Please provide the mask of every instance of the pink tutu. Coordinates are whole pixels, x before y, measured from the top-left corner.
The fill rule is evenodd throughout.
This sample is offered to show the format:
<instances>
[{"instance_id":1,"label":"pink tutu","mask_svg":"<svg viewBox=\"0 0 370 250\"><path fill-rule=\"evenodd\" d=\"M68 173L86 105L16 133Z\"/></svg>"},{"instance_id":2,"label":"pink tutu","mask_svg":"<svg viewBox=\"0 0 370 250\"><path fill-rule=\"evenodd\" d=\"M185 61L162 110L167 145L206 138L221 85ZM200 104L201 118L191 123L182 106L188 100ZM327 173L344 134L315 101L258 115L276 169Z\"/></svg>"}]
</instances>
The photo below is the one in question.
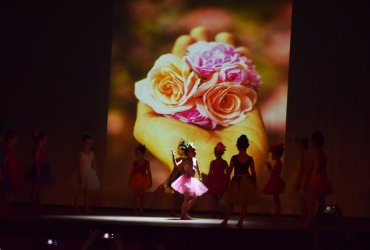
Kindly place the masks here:
<instances>
[{"instance_id":1,"label":"pink tutu","mask_svg":"<svg viewBox=\"0 0 370 250\"><path fill-rule=\"evenodd\" d=\"M184 174L181 175L181 176L174 181L171 185L172 188L178 192L187 195L194 197L195 196L200 196L207 192L209 190L208 189L202 182L197 179L193 177L190 177Z\"/></svg>"}]
</instances>

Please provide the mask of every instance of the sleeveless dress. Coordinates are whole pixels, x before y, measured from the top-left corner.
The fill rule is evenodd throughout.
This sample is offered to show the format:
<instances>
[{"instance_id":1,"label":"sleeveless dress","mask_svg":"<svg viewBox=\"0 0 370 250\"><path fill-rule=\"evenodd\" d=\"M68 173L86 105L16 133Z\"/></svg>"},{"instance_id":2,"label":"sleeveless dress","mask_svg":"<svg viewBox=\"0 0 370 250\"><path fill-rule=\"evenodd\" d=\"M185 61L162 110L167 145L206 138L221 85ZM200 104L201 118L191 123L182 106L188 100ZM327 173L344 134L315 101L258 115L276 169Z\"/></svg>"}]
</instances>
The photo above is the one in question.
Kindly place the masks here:
<instances>
[{"instance_id":1,"label":"sleeveless dress","mask_svg":"<svg viewBox=\"0 0 370 250\"><path fill-rule=\"evenodd\" d=\"M249 173L249 169L251 165L254 161L252 157L249 156L247 160L243 163L238 161L237 155L234 155L231 160L234 162L234 176L233 176L230 184L219 202L224 206L239 205L247 205L256 202L258 199L258 191L256 185L253 183L252 178Z\"/></svg>"},{"instance_id":2,"label":"sleeveless dress","mask_svg":"<svg viewBox=\"0 0 370 250\"><path fill-rule=\"evenodd\" d=\"M0 144L0 170L2 175L2 179L0 179L0 194L4 194L10 192L11 192L11 184L9 176L7 169L5 165L5 160L4 149L2 144Z\"/></svg>"},{"instance_id":3,"label":"sleeveless dress","mask_svg":"<svg viewBox=\"0 0 370 250\"><path fill-rule=\"evenodd\" d=\"M333 192L332 186L330 182L327 177L326 168L326 160L321 153L316 157L314 165L314 169L308 184L308 192L312 195L316 197L321 196L326 196L332 194Z\"/></svg>"},{"instance_id":4,"label":"sleeveless dress","mask_svg":"<svg viewBox=\"0 0 370 250\"><path fill-rule=\"evenodd\" d=\"M33 163L26 173L25 177L25 181L30 184L33 185L51 185L52 183L51 169L48 160L47 154L45 150L41 150L38 159L36 159L38 162L40 170L40 175L41 173L40 179L38 176L36 170L36 163Z\"/></svg>"},{"instance_id":5,"label":"sleeveless dress","mask_svg":"<svg viewBox=\"0 0 370 250\"><path fill-rule=\"evenodd\" d=\"M208 191L208 188L200 181L196 178L194 177L195 173L196 161L195 159L189 159L192 160L192 166L185 165L184 169L184 173L171 184L171 187L176 191L182 194L187 195L193 197L197 197L202 195Z\"/></svg>"},{"instance_id":6,"label":"sleeveless dress","mask_svg":"<svg viewBox=\"0 0 370 250\"><path fill-rule=\"evenodd\" d=\"M225 171L227 170L228 164L225 160L222 159L218 160L216 159L211 162L210 167L210 173L208 177L207 185L208 189L208 194L215 196L223 194L225 190L226 175Z\"/></svg>"},{"instance_id":7,"label":"sleeveless dress","mask_svg":"<svg viewBox=\"0 0 370 250\"><path fill-rule=\"evenodd\" d=\"M99 189L100 188L100 184L96 171L93 167L93 163L95 160L95 156L93 152L90 152L90 154L86 154L86 153L81 151L79 154L79 172L81 177L81 181L80 186L82 188L89 191L94 191Z\"/></svg>"},{"instance_id":8,"label":"sleeveless dress","mask_svg":"<svg viewBox=\"0 0 370 250\"><path fill-rule=\"evenodd\" d=\"M129 188L134 189L146 190L146 189L150 188L150 183L149 176L147 173L147 171L149 167L149 161L145 160L142 162L135 160L133 163L133 168L129 178Z\"/></svg>"},{"instance_id":9,"label":"sleeveless dress","mask_svg":"<svg viewBox=\"0 0 370 250\"><path fill-rule=\"evenodd\" d=\"M262 190L263 193L268 195L281 194L285 189L286 184L285 183L283 179L280 176L282 169L282 163L281 161L277 161L272 169L270 178Z\"/></svg>"},{"instance_id":10,"label":"sleeveless dress","mask_svg":"<svg viewBox=\"0 0 370 250\"><path fill-rule=\"evenodd\" d=\"M17 157L16 152L15 150L6 148L5 152L6 162L6 172L7 172L10 183L11 190L14 191L18 192L21 188L22 184L21 172L20 171Z\"/></svg>"}]
</instances>

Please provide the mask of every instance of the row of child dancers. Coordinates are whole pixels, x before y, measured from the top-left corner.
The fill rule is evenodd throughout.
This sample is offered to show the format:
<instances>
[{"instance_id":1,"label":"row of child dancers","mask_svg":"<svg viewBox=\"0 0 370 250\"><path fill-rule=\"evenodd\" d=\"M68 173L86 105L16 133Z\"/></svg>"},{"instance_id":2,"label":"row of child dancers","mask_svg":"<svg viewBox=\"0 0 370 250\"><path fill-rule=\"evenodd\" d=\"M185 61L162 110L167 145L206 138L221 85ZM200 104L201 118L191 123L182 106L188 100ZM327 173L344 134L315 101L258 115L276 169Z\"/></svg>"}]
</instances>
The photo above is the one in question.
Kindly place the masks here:
<instances>
[{"instance_id":1,"label":"row of child dancers","mask_svg":"<svg viewBox=\"0 0 370 250\"><path fill-rule=\"evenodd\" d=\"M241 226L247 211L248 205L257 201L258 193L256 182L257 178L252 156L247 153L249 143L246 135L241 135L236 142L239 153L232 157L229 164L221 157L227 148L220 142L214 147L215 160L211 161L208 175L200 174L196 157L196 147L190 142L181 140L178 145L177 154L172 150L174 168L168 179L168 184L174 191L174 200L173 213L176 208L176 203L182 196L181 219L191 219L188 212L198 197L206 193L212 197L212 214L215 218L218 204L222 204L225 208L223 224L226 224L235 205L241 206L238 226ZM4 142L0 144L0 187L1 209L6 210L16 194L22 187L23 182L31 184L31 203L34 208L38 208L42 204L41 193L43 188L53 183L46 150L47 136L43 131L34 131L33 136L34 145L33 152L33 163L24 176L21 175L17 160L15 149L18 139L17 134L12 130L8 130L4 135ZM324 138L322 132L315 132L311 138L311 150L308 150L308 137L300 141L296 140L301 149L300 163L294 188L301 194L302 218L303 223L309 223L315 210L315 200L321 207L325 205L325 196L333 192L326 176L326 157L321 148L324 142ZM76 170L78 189L75 196L74 205L76 211L78 211L82 200L85 211L90 212L90 194L101 187L96 171L95 153L92 151L93 141L92 135L87 133L83 136L81 150L78 155L78 166ZM135 151L136 158L133 163L128 185L133 191L133 209L136 214L143 214L144 195L145 191L152 186L152 180L149 161L145 159L145 145L139 145ZM280 195L285 190L285 182L280 176L283 166L281 159L284 151L284 144L270 146L273 163L268 162L266 166L271 171L271 177L262 190L264 194L273 196L275 208L274 217L278 218L281 212ZM199 180L195 177L195 173L199 175Z\"/></svg>"},{"instance_id":2,"label":"row of child dancers","mask_svg":"<svg viewBox=\"0 0 370 250\"><path fill-rule=\"evenodd\" d=\"M236 205L241 207L237 226L241 228L249 205L258 201L257 179L253 157L247 153L249 142L246 135L241 135L237 140L238 154L232 156L229 164L222 157L226 148L220 141L214 148L215 159L211 162L208 175L200 173L196 156L196 149L192 142L181 140L178 145L177 154L172 150L172 157L174 167L167 184L174 190L174 205L171 213L175 214L177 201L182 197L181 213L180 218L184 220L190 220L189 211L199 197L206 193L212 197L212 216L216 217L217 204L223 205L225 209L221 225L227 225L230 215ZM314 132L311 138L311 149L308 151L308 139L294 140L301 150L298 171L296 175L295 187L301 198L302 212L302 224L307 226L311 223L317 200L320 206L325 206L325 196L332 192L331 186L326 176L326 157L322 149L324 138L322 132ZM145 151L145 146L141 145L136 148L136 156L130 176L129 186L133 191L133 210L135 214L142 214L143 210L144 191L152 186L150 164L144 157ZM263 194L272 196L274 201L274 220L278 219L281 213L280 195L284 192L286 185L280 175L283 167L282 158L284 151L284 144L274 144L269 149L273 163L267 162L266 166L272 175L262 189ZM199 176L199 180L195 177L195 173Z\"/></svg>"},{"instance_id":3,"label":"row of child dancers","mask_svg":"<svg viewBox=\"0 0 370 250\"><path fill-rule=\"evenodd\" d=\"M30 198L30 204L35 211L40 211L42 208L42 196L43 190L54 182L46 148L48 141L47 134L43 131L37 130L32 133L33 138L32 163L23 176L21 172L16 151L16 146L18 143L18 135L14 130L8 129L4 131L0 131L0 214L9 212L9 208L15 197L23 188L27 184L31 187ZM100 184L96 170L95 153L92 151L93 139L91 134L87 133L82 136L82 146L77 158L77 167L75 173L77 188L74 205L77 212L82 201L86 213L90 213L90 197L92 192L100 188Z\"/></svg>"}]
</instances>

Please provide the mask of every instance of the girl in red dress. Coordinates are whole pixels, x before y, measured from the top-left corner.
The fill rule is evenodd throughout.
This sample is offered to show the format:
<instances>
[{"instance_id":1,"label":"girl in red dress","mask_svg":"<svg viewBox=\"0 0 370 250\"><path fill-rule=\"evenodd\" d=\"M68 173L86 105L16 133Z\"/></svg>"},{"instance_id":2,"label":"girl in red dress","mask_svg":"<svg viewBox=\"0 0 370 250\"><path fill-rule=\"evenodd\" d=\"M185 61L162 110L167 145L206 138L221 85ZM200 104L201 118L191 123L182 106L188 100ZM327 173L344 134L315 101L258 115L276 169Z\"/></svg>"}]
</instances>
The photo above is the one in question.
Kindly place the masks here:
<instances>
[{"instance_id":1,"label":"girl in red dress","mask_svg":"<svg viewBox=\"0 0 370 250\"><path fill-rule=\"evenodd\" d=\"M7 210L9 206L15 197L14 196L20 191L22 184L22 180L18 160L17 154L15 148L18 142L18 137L16 133L12 130L8 130L5 134L4 138L5 146L4 150L5 164L5 168L10 186L10 190L6 194L4 198L3 209Z\"/></svg>"},{"instance_id":2,"label":"girl in red dress","mask_svg":"<svg viewBox=\"0 0 370 250\"><path fill-rule=\"evenodd\" d=\"M212 199L212 212L211 217L216 218L217 216L217 207L219 200L223 194L225 190L226 182L226 174L228 167L227 161L222 158L222 156L227 148L220 142L215 146L214 152L216 159L211 162L209 171L207 185L208 189L208 193Z\"/></svg>"},{"instance_id":3,"label":"girl in red dress","mask_svg":"<svg viewBox=\"0 0 370 250\"><path fill-rule=\"evenodd\" d=\"M275 145L271 145L269 150L272 154L272 158L275 162L273 167L270 162L267 162L267 167L271 174L271 176L269 180L263 188L262 192L267 195L273 195L274 203L274 218L275 220L279 218L281 213L281 206L280 195L284 190L286 185L284 181L280 176L281 172L282 172L283 164L281 160L284 150L284 144L279 144Z\"/></svg>"},{"instance_id":4,"label":"girl in red dress","mask_svg":"<svg viewBox=\"0 0 370 250\"><path fill-rule=\"evenodd\" d=\"M133 191L133 196L132 203L133 213L141 215L143 214L144 196L145 190L149 189L152 185L152 177L150 167L150 162L144 158L146 150L146 147L143 145L139 145L135 150L135 155L136 159L133 163L132 168L129 179L129 186Z\"/></svg>"},{"instance_id":5,"label":"girl in red dress","mask_svg":"<svg viewBox=\"0 0 370 250\"><path fill-rule=\"evenodd\" d=\"M48 155L45 148L48 142L47 136L45 132L37 130L33 134L34 147L33 150L33 164L28 170L26 174L25 179L31 186L31 195L30 200L31 204L34 209L41 209L42 201L42 192L45 186L48 186L52 184L52 180L51 171L48 158Z\"/></svg>"}]
</instances>

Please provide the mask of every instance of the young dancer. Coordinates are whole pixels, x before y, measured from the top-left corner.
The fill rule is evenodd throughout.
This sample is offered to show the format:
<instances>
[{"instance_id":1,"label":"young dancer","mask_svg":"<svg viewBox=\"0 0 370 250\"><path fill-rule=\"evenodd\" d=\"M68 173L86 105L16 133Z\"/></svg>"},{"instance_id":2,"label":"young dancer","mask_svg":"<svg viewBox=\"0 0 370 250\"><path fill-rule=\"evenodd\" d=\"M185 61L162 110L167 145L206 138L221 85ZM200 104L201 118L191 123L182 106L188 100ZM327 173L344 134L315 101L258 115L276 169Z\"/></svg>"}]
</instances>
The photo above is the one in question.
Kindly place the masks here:
<instances>
[{"instance_id":1,"label":"young dancer","mask_svg":"<svg viewBox=\"0 0 370 250\"><path fill-rule=\"evenodd\" d=\"M93 141L92 134L87 133L82 136L82 143L81 150L78 156L78 179L79 187L75 197L74 206L76 212L80 211L79 210L80 202L82 199L84 208L86 213L91 213L90 206L90 197L92 192L100 188L100 183L96 172L97 166L94 152L92 151Z\"/></svg>"},{"instance_id":2,"label":"young dancer","mask_svg":"<svg viewBox=\"0 0 370 250\"><path fill-rule=\"evenodd\" d=\"M28 170L25 177L26 182L31 183L31 195L30 200L32 208L37 209L41 209L42 201L42 192L45 186L51 185L52 181L51 176L51 171L50 167L47 153L45 148L48 142L47 136L45 132L37 130L33 134L34 147L33 150L33 164Z\"/></svg>"},{"instance_id":3,"label":"young dancer","mask_svg":"<svg viewBox=\"0 0 370 250\"><path fill-rule=\"evenodd\" d=\"M280 195L284 190L286 185L283 179L280 177L283 166L281 159L283 155L284 149L284 144L277 144L275 145L271 145L269 150L272 155L272 160L276 162L272 165L269 161L266 165L271 174L270 178L264 187L262 192L267 195L273 195L274 205L274 220L276 220L280 217L281 211L281 206Z\"/></svg>"},{"instance_id":4,"label":"young dancer","mask_svg":"<svg viewBox=\"0 0 370 250\"><path fill-rule=\"evenodd\" d=\"M312 221L317 205L319 209L325 207L326 205L325 197L333 192L332 186L327 177L327 160L326 155L322 150L325 140L323 133L319 131L315 131L311 137L311 147L312 167L311 176L308 182L308 186L309 206L308 218L306 222L307 227Z\"/></svg>"},{"instance_id":5,"label":"young dancer","mask_svg":"<svg viewBox=\"0 0 370 250\"><path fill-rule=\"evenodd\" d=\"M172 216L176 216L176 210L178 206L183 198L183 195L175 190L173 190L174 192L173 197L173 201L171 210L171 214ZM173 169L168 179L168 186L171 187L171 184L178 178L183 174L183 169L179 169L174 163ZM178 158L177 156L176 161L180 161L182 159L186 158L185 151L185 144L184 146L185 141L181 138L179 141L177 149Z\"/></svg>"},{"instance_id":6,"label":"young dancer","mask_svg":"<svg viewBox=\"0 0 370 250\"><path fill-rule=\"evenodd\" d=\"M194 177L196 171L200 179L201 178L198 163L195 157L196 155L196 150L194 146L191 142L184 142L184 150L187 157L183 159L179 160L175 160L175 153L172 149L172 156L174 164L179 170L183 169L184 173L171 184L171 187L178 192L184 194L184 197L181 210L181 214L180 218L183 220L191 220L189 213L190 208L193 206L197 198L203 194L208 190L206 186L200 181Z\"/></svg>"},{"instance_id":7,"label":"young dancer","mask_svg":"<svg viewBox=\"0 0 370 250\"><path fill-rule=\"evenodd\" d=\"M6 169L5 162L5 154L4 156L5 151L4 147L4 143L3 138L4 140L4 135L6 132L6 125L0 122L0 215L2 215L2 212L5 212L7 206L8 196L9 192L11 192L11 184L9 178L9 176Z\"/></svg>"},{"instance_id":8,"label":"young dancer","mask_svg":"<svg viewBox=\"0 0 370 250\"><path fill-rule=\"evenodd\" d=\"M133 163L132 168L129 179L129 187L133 190L132 206L133 212L136 216L136 214L143 215L144 197L145 190L149 189L152 185L152 177L150 167L150 162L144 158L146 150L146 147L143 145L139 145L135 150L135 155L136 159Z\"/></svg>"},{"instance_id":9,"label":"young dancer","mask_svg":"<svg viewBox=\"0 0 370 250\"><path fill-rule=\"evenodd\" d=\"M18 160L17 154L15 148L18 142L18 137L14 130L8 130L5 134L4 139L5 147L4 152L5 162L4 160L5 171L6 171L10 189L9 190L4 197L2 208L5 210L7 210L9 206L14 199L16 194L20 191L22 185L22 181L21 176Z\"/></svg>"},{"instance_id":10,"label":"young dancer","mask_svg":"<svg viewBox=\"0 0 370 250\"><path fill-rule=\"evenodd\" d=\"M246 215L248 206L250 203L256 201L258 196L256 184L256 174L254 166L254 161L252 156L247 153L247 149L249 146L249 141L246 135L241 135L237 140L237 146L239 153L236 155L232 156L227 174L226 181L230 180L231 173L232 173L234 169L234 175L229 186L227 190L221 199L221 204L225 206L226 209L223 220L221 224L222 226L226 226L233 209L235 205L240 205L241 207L240 215L238 220L237 227L243 227L243 221Z\"/></svg>"},{"instance_id":11,"label":"young dancer","mask_svg":"<svg viewBox=\"0 0 370 250\"><path fill-rule=\"evenodd\" d=\"M209 171L207 185L208 189L208 193L211 197L212 201L212 207L211 216L216 219L217 216L217 207L219 200L223 194L225 190L226 180L226 173L228 168L228 164L222 157L226 149L226 147L221 143L223 142L219 142L214 149L214 152L216 159L211 162Z\"/></svg>"},{"instance_id":12,"label":"young dancer","mask_svg":"<svg viewBox=\"0 0 370 250\"><path fill-rule=\"evenodd\" d=\"M300 224L303 225L307 224L308 216L309 205L308 188L308 183L311 175L312 169L311 165L312 159L310 156L310 152L308 149L309 142L309 138L305 137L300 139L295 137L294 141L299 151L298 164L298 169L297 174L294 185L295 190L298 195L301 209L301 220Z\"/></svg>"}]
</instances>

